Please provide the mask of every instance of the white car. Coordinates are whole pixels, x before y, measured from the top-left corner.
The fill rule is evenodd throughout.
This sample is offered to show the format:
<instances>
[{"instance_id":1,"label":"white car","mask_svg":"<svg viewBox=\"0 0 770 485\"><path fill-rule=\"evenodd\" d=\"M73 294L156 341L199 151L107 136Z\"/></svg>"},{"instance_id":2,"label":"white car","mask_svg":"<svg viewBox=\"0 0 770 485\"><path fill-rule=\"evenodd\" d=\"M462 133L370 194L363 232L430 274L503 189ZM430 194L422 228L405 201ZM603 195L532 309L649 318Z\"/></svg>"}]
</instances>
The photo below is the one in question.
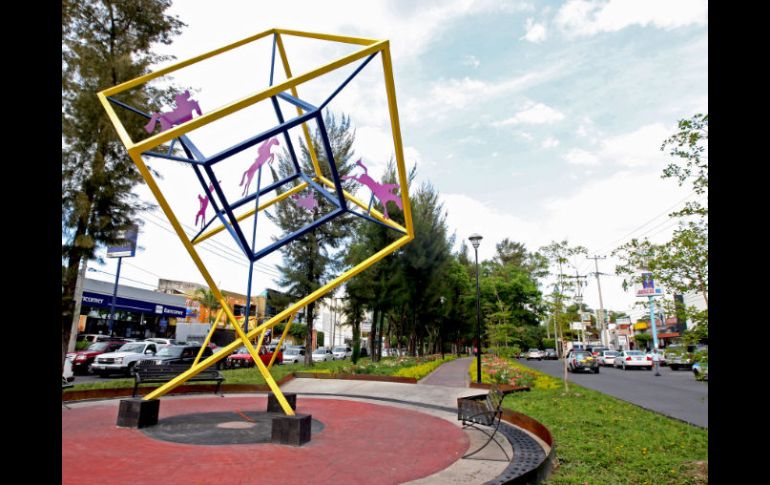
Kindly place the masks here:
<instances>
[{"instance_id":1,"label":"white car","mask_svg":"<svg viewBox=\"0 0 770 485\"><path fill-rule=\"evenodd\" d=\"M614 365L615 358L619 355L619 352L610 350L602 350L598 358L600 365L605 366L610 366Z\"/></svg>"},{"instance_id":2,"label":"white car","mask_svg":"<svg viewBox=\"0 0 770 485\"><path fill-rule=\"evenodd\" d=\"M188 343L183 341L178 341L174 339L168 338L161 338L153 337L145 339L146 342L154 342L163 345L185 345Z\"/></svg>"},{"instance_id":3,"label":"white car","mask_svg":"<svg viewBox=\"0 0 770 485\"><path fill-rule=\"evenodd\" d=\"M103 377L116 373L132 375L134 367L138 361L147 356L154 355L164 345L151 341L144 341L140 342L129 342L120 347L117 351L98 355L90 368L93 373Z\"/></svg>"},{"instance_id":4,"label":"white car","mask_svg":"<svg viewBox=\"0 0 770 485\"><path fill-rule=\"evenodd\" d=\"M72 368L72 357L66 357L64 363L63 371L62 380L63 385L68 385L75 380L74 374Z\"/></svg>"},{"instance_id":5,"label":"white car","mask_svg":"<svg viewBox=\"0 0 770 485\"><path fill-rule=\"evenodd\" d=\"M291 364L304 363L305 357L305 350L300 348L293 348L287 348L283 353L283 359L282 364Z\"/></svg>"},{"instance_id":6,"label":"white car","mask_svg":"<svg viewBox=\"0 0 770 485\"><path fill-rule=\"evenodd\" d=\"M529 349L525 356L527 360L534 359L542 360L544 356L544 352L538 349Z\"/></svg>"},{"instance_id":7,"label":"white car","mask_svg":"<svg viewBox=\"0 0 770 485\"><path fill-rule=\"evenodd\" d=\"M334 355L330 349L321 347L312 352L312 358L313 362L319 362L336 360Z\"/></svg>"},{"instance_id":8,"label":"white car","mask_svg":"<svg viewBox=\"0 0 770 485\"><path fill-rule=\"evenodd\" d=\"M343 360L348 358L352 356L352 348L345 346L338 346L333 348L332 352L335 359L339 360Z\"/></svg>"},{"instance_id":9,"label":"white car","mask_svg":"<svg viewBox=\"0 0 770 485\"><path fill-rule=\"evenodd\" d=\"M613 366L617 368L622 368L624 371L631 367L637 367L646 368L647 370L651 370L653 365L652 359L647 356L644 352L637 350L625 350L615 357Z\"/></svg>"}]
</instances>

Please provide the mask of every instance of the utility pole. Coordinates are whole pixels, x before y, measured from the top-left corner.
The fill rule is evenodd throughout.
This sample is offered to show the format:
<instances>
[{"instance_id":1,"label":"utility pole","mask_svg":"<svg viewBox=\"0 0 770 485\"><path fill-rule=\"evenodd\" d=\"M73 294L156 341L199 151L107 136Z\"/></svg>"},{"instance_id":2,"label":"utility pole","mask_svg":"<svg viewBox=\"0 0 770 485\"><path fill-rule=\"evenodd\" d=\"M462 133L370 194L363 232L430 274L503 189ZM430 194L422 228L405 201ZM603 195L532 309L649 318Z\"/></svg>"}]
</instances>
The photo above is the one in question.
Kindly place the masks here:
<instances>
[{"instance_id":1,"label":"utility pole","mask_svg":"<svg viewBox=\"0 0 770 485\"><path fill-rule=\"evenodd\" d=\"M582 341L584 346L587 345L586 335L585 330L585 325L583 322L583 311L582 307L583 297L581 289L583 286L587 285L586 279L588 275L579 275L576 269L576 276L565 276L568 278L576 278L576 293L575 300L578 305L578 313L581 325L582 325Z\"/></svg>"},{"instance_id":2,"label":"utility pole","mask_svg":"<svg viewBox=\"0 0 770 485\"><path fill-rule=\"evenodd\" d=\"M600 273L598 267L598 259L606 259L606 256L601 256L595 255L592 257L587 257L587 259L593 259L595 263L595 274L597 282L599 297L600 308L597 320L599 325L600 331L601 341L603 346L608 347L608 339L606 327L606 323L604 317L604 312L601 288L600 283Z\"/></svg>"}]
</instances>

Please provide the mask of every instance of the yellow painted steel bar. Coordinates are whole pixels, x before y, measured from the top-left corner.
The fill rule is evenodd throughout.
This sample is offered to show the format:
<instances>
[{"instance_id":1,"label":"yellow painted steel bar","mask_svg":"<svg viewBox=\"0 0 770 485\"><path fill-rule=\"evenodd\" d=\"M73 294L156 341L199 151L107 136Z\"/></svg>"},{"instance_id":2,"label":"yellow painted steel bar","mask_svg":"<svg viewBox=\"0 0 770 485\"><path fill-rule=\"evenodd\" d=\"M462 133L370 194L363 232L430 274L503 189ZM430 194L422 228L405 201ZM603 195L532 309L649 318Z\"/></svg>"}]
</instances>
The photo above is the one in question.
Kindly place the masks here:
<instances>
[{"instance_id":1,"label":"yellow painted steel bar","mask_svg":"<svg viewBox=\"0 0 770 485\"><path fill-rule=\"evenodd\" d=\"M309 184L306 182L302 182L301 184L258 206L257 211L260 211L269 207L305 189ZM217 234L225 229L225 225L221 225L216 228L211 230L208 232L203 234L198 238L191 241L194 245L204 241ZM256 211L252 209L236 218L238 222L242 221L253 215Z\"/></svg>"},{"instance_id":2,"label":"yellow painted steel bar","mask_svg":"<svg viewBox=\"0 0 770 485\"><path fill-rule=\"evenodd\" d=\"M407 229L390 219L386 219L383 214L376 209L372 208L369 212L372 217L405 233L408 233ZM343 194L347 200L357 205L365 211L369 210L369 206L347 191L343 190ZM320 177L320 181L331 188L335 188L333 182L324 177ZM402 192L403 188L401 188Z\"/></svg>"},{"instance_id":3,"label":"yellow painted steel bar","mask_svg":"<svg viewBox=\"0 0 770 485\"><path fill-rule=\"evenodd\" d=\"M228 45L172 65L170 66L123 83L105 90L102 92L108 97L166 74L196 63L262 38L275 32L275 29L270 29Z\"/></svg>"},{"instance_id":4,"label":"yellow painted steel bar","mask_svg":"<svg viewBox=\"0 0 770 485\"><path fill-rule=\"evenodd\" d=\"M278 352L281 348L289 329L292 325L295 314L291 314L288 319L283 333L274 351L270 361L267 367L268 371L272 366L276 358Z\"/></svg>"},{"instance_id":5,"label":"yellow painted steel bar","mask_svg":"<svg viewBox=\"0 0 770 485\"><path fill-rule=\"evenodd\" d=\"M284 34L288 35L312 38L331 41L363 45L371 45L380 41L376 39L361 38L345 36L310 32L276 28L275 31L278 34Z\"/></svg>"},{"instance_id":6,"label":"yellow painted steel bar","mask_svg":"<svg viewBox=\"0 0 770 485\"><path fill-rule=\"evenodd\" d=\"M222 309L220 309L213 324L212 324L210 329L192 365L196 365L199 361L203 353L205 348L209 345L211 338L217 327L216 323L221 316L222 312Z\"/></svg>"},{"instance_id":7,"label":"yellow painted steel bar","mask_svg":"<svg viewBox=\"0 0 770 485\"><path fill-rule=\"evenodd\" d=\"M316 174L318 177L322 174L318 160L315 146L310 135L310 132L306 122L302 124L302 128L308 150L310 154L313 167ZM280 34L276 32L276 41L284 70L287 79L292 78L292 75L284 45ZM293 96L299 99L299 95L296 87L292 87L291 90ZM303 110L297 105L296 109L299 117L303 114Z\"/></svg>"},{"instance_id":8,"label":"yellow painted steel bar","mask_svg":"<svg viewBox=\"0 0 770 485\"><path fill-rule=\"evenodd\" d=\"M292 77L281 83L272 86L266 89L235 102L229 104L215 110L159 133L128 147L130 153L142 153L175 138L179 137L193 130L215 121L270 97L287 90L379 51L386 41L382 41L342 57L325 65L296 77Z\"/></svg>"},{"instance_id":9,"label":"yellow painted steel bar","mask_svg":"<svg viewBox=\"0 0 770 485\"><path fill-rule=\"evenodd\" d=\"M396 157L404 216L407 230L407 233L413 237L414 230L410 202L408 196L408 185L406 169L403 153L403 146L401 135L400 125L396 100L395 85L392 72L392 65L389 47L389 42L385 40L385 45L382 51L382 61L385 80L387 97Z\"/></svg>"},{"instance_id":10,"label":"yellow painted steel bar","mask_svg":"<svg viewBox=\"0 0 770 485\"><path fill-rule=\"evenodd\" d=\"M217 300L219 301L229 320L233 325L237 333L252 355L257 359L260 369L267 384L276 395L276 398L284 411L288 415L294 415L293 411L270 374L263 366L243 331L236 323L235 318L230 310L224 297L192 245L187 239L186 235L178 220L165 199L157 184L138 153L129 151L129 154L134 161L139 171L161 207L179 238ZM163 395L228 355L237 347L237 342L233 342L220 352L216 353L197 365L192 367L159 388L145 396L145 400L153 399Z\"/></svg>"}]
</instances>

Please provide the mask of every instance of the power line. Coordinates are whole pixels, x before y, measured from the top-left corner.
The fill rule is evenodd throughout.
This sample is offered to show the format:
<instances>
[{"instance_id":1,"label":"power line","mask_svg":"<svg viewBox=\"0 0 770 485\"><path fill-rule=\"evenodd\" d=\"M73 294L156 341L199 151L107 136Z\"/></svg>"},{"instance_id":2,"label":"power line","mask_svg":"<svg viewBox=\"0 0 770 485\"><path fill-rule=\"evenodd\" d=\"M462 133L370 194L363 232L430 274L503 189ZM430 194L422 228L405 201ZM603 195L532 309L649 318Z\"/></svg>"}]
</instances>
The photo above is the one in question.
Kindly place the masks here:
<instances>
[{"instance_id":1,"label":"power line","mask_svg":"<svg viewBox=\"0 0 770 485\"><path fill-rule=\"evenodd\" d=\"M152 287L153 288L157 288L157 285L155 283L151 284L122 276L120 279L130 281L136 283L141 284ZM89 273L90 272L98 272L106 274L111 276L115 276L115 274L114 273L110 273L105 271L93 268L88 268Z\"/></svg>"}]
</instances>

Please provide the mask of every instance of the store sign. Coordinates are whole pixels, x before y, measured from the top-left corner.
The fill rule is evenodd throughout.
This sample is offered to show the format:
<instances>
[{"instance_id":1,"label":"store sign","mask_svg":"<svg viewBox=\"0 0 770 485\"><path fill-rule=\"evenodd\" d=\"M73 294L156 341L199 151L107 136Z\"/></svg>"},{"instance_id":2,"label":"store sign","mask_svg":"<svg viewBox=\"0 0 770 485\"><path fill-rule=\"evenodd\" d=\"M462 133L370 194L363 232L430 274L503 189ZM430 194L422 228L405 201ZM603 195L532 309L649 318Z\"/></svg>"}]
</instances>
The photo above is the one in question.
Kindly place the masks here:
<instances>
[{"instance_id":1,"label":"store sign","mask_svg":"<svg viewBox=\"0 0 770 485\"><path fill-rule=\"evenodd\" d=\"M115 299L115 308L118 310L123 310L174 317L185 317L185 307L180 307L165 305L159 305L154 303L131 299L118 296ZM84 291L82 299L83 306L110 308L112 301L112 296L105 295Z\"/></svg>"},{"instance_id":2,"label":"store sign","mask_svg":"<svg viewBox=\"0 0 770 485\"><path fill-rule=\"evenodd\" d=\"M615 330L617 326L615 323L609 323L608 325L608 329L611 330Z\"/></svg>"},{"instance_id":3,"label":"store sign","mask_svg":"<svg viewBox=\"0 0 770 485\"><path fill-rule=\"evenodd\" d=\"M633 328L636 330L644 330L648 328L649 326L647 322L639 322L635 324L634 324Z\"/></svg>"},{"instance_id":4,"label":"store sign","mask_svg":"<svg viewBox=\"0 0 770 485\"><path fill-rule=\"evenodd\" d=\"M108 247L106 256L111 258L120 257L131 257L135 256L136 247L137 245L138 229L137 225L119 235L118 239L125 240L123 244L116 246Z\"/></svg>"},{"instance_id":5,"label":"store sign","mask_svg":"<svg viewBox=\"0 0 770 485\"><path fill-rule=\"evenodd\" d=\"M655 288L653 276L652 272L642 272L640 276L641 282L641 287L637 286L636 293L636 297L646 297L650 296L663 295L663 291L659 288Z\"/></svg>"}]
</instances>

